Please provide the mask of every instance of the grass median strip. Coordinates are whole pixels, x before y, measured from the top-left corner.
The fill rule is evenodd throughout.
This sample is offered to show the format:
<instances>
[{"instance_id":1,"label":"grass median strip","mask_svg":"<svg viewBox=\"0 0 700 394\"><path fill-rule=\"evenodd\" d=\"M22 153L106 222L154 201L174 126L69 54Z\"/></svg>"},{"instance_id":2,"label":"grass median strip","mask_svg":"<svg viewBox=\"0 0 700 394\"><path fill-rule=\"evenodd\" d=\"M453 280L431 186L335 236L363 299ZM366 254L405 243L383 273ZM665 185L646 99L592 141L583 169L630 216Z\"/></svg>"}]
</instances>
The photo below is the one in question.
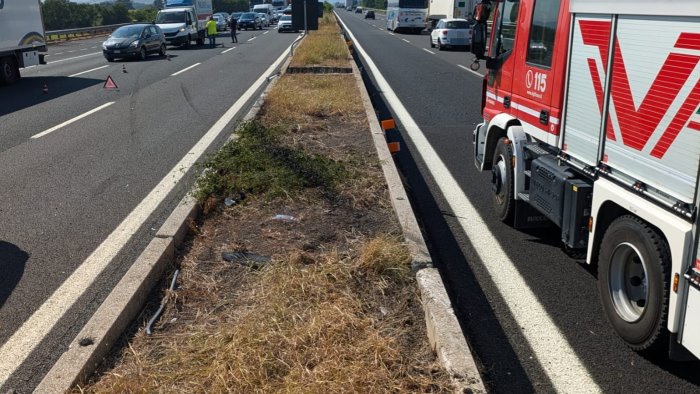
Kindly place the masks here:
<instances>
[{"instance_id":1,"label":"grass median strip","mask_svg":"<svg viewBox=\"0 0 700 394\"><path fill-rule=\"evenodd\" d=\"M450 392L449 378L441 369L426 339L425 324L408 253L395 218L353 75L294 75L283 75L269 93L257 118L236 128L237 137L208 159L194 194L204 206L204 219L191 225L194 234L176 259L181 272L176 291L155 294L142 316L90 384L77 388L75 392L267 392L317 393L340 392ZM169 302L151 337L144 335L144 325L164 294ZM348 66L348 55L337 29L325 39L338 41L344 57L326 54L336 66ZM301 44L297 56L309 44L312 34ZM314 59L296 63L327 65Z\"/></svg>"}]
</instances>

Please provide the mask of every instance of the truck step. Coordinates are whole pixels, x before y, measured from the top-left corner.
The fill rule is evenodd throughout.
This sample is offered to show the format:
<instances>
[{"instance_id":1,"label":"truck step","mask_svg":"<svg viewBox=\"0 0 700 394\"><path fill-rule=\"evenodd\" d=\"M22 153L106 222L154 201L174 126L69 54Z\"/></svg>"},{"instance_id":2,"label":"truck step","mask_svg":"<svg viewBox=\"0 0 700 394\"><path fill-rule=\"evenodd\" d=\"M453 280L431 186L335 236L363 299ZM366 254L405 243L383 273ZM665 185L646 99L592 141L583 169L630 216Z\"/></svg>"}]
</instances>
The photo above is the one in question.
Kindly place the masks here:
<instances>
[{"instance_id":1,"label":"truck step","mask_svg":"<svg viewBox=\"0 0 700 394\"><path fill-rule=\"evenodd\" d=\"M524 145L524 149L530 153L533 157L532 158L534 159L541 156L550 154L550 152L545 149L538 144L536 143L532 143L530 144L526 144Z\"/></svg>"},{"instance_id":2,"label":"truck step","mask_svg":"<svg viewBox=\"0 0 700 394\"><path fill-rule=\"evenodd\" d=\"M520 192L516 195L518 195L518 199L529 203L530 199L530 197L529 193L526 193Z\"/></svg>"}]
</instances>

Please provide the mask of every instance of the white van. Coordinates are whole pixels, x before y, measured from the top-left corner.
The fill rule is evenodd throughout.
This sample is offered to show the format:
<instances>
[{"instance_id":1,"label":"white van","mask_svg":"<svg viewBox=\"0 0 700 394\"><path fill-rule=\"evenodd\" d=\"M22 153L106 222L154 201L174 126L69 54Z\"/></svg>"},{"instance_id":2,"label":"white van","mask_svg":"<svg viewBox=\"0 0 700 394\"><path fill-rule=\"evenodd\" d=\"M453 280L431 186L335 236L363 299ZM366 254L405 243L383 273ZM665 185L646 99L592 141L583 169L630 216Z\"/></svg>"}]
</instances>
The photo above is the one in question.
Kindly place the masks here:
<instances>
[{"instance_id":1,"label":"white van","mask_svg":"<svg viewBox=\"0 0 700 394\"><path fill-rule=\"evenodd\" d=\"M271 23L275 20L274 8L272 4L256 4L258 5L254 5L252 12L265 14L267 17L268 22Z\"/></svg>"}]
</instances>

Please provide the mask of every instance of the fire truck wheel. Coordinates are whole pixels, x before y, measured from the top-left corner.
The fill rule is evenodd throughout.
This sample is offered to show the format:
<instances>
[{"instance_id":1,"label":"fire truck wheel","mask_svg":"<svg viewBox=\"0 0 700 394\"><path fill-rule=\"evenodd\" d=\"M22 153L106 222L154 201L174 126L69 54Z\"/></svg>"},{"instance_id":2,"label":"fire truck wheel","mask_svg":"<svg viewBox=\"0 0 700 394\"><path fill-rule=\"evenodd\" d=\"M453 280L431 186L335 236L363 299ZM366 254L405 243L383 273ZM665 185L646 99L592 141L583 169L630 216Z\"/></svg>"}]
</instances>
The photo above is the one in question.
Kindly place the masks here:
<instances>
[{"instance_id":1,"label":"fire truck wheel","mask_svg":"<svg viewBox=\"0 0 700 394\"><path fill-rule=\"evenodd\" d=\"M504 137L498 140L497 146L494 152L492 170L492 190L494 194L493 200L495 209L498 216L501 221L506 222L510 222L513 212L515 203L514 198L513 171L513 155L511 142Z\"/></svg>"},{"instance_id":2,"label":"fire truck wheel","mask_svg":"<svg viewBox=\"0 0 700 394\"><path fill-rule=\"evenodd\" d=\"M618 218L608 228L600 245L598 285L602 304L608 319L615 330L627 343L635 351L657 352L663 350L668 343L666 325L670 287L671 258L669 248L662 236L653 228L637 217L629 215Z\"/></svg>"}]
</instances>

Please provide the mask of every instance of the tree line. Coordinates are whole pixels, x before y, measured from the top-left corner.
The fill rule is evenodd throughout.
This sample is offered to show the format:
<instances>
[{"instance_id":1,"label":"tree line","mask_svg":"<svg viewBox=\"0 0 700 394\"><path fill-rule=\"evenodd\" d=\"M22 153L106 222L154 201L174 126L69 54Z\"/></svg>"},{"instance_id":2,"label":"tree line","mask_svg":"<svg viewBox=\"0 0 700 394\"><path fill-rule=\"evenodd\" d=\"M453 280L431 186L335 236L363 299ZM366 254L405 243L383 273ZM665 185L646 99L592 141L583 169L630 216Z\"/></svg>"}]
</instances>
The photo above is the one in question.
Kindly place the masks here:
<instances>
[{"instance_id":1,"label":"tree line","mask_svg":"<svg viewBox=\"0 0 700 394\"><path fill-rule=\"evenodd\" d=\"M96 4L81 4L72 2L68 0L45 0L41 5L45 30L57 30L136 22L152 22L155 18L157 11L163 7L163 0L156 0L150 5L136 9L131 0L118 0ZM212 0L214 12L236 12L249 10L249 0Z\"/></svg>"}]
</instances>

